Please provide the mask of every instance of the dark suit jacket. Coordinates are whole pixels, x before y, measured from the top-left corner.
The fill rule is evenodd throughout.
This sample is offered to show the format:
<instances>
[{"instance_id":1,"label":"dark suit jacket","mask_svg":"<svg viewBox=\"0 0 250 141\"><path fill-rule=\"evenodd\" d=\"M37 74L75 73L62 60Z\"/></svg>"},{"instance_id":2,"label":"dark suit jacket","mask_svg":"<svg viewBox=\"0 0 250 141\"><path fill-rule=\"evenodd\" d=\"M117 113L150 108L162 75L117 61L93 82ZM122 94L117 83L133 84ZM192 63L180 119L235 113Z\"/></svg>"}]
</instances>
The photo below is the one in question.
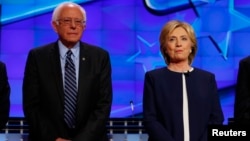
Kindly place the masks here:
<instances>
[{"instance_id":1,"label":"dark suit jacket","mask_svg":"<svg viewBox=\"0 0 250 141\"><path fill-rule=\"evenodd\" d=\"M184 137L183 134L183 113L182 115L183 107L183 98L182 77L182 73L173 72L169 70L166 67L150 71L145 74L144 89L143 102L144 124L147 131L149 135L149 141L183 141ZM194 70L186 75L186 83L188 99L189 118L190 136L190 141L207 141L207 126L210 124L223 124L224 118L219 100L215 78L213 74L199 69L194 67Z\"/></svg>"},{"instance_id":2,"label":"dark suit jacket","mask_svg":"<svg viewBox=\"0 0 250 141\"><path fill-rule=\"evenodd\" d=\"M5 126L7 122L9 117L10 105L10 87L8 82L8 78L5 64L2 62L0 62L0 129L3 129Z\"/></svg>"},{"instance_id":3,"label":"dark suit jacket","mask_svg":"<svg viewBox=\"0 0 250 141\"><path fill-rule=\"evenodd\" d=\"M250 56L243 58L239 63L239 68L237 78L235 98L234 111L234 117L235 123L240 124L250 124Z\"/></svg>"},{"instance_id":4,"label":"dark suit jacket","mask_svg":"<svg viewBox=\"0 0 250 141\"><path fill-rule=\"evenodd\" d=\"M29 52L26 64L23 85L23 109L30 128L30 134L29 139L33 141L53 141L58 137L67 138L72 138L73 141L102 141L107 140L106 129L106 123L109 117L111 108L112 98L111 69L110 59L108 52L98 47L81 42L80 44L78 92L77 103L76 126L74 131L69 131L64 121L64 98L62 72L60 63L59 48L57 42L33 49Z\"/></svg>"}]
</instances>

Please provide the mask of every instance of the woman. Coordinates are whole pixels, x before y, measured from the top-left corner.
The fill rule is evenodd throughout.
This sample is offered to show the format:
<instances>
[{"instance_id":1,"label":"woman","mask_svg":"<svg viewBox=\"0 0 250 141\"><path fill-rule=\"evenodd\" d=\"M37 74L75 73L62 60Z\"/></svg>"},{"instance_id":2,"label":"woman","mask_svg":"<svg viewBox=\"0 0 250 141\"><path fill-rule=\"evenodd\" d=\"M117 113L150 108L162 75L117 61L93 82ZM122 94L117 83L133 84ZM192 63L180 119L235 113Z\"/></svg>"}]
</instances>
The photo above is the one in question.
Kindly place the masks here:
<instances>
[{"instance_id":1,"label":"woman","mask_svg":"<svg viewBox=\"0 0 250 141\"><path fill-rule=\"evenodd\" d=\"M149 141L207 141L207 126L210 124L223 124L224 118L221 107L217 91L217 85L215 79L215 75L207 71L192 67L191 64L197 51L197 42L193 28L187 23L174 20L167 23L163 28L160 35L160 49L167 65L168 66L147 72L146 71L144 83L143 107L144 119L144 124L149 136Z\"/></svg>"}]
</instances>

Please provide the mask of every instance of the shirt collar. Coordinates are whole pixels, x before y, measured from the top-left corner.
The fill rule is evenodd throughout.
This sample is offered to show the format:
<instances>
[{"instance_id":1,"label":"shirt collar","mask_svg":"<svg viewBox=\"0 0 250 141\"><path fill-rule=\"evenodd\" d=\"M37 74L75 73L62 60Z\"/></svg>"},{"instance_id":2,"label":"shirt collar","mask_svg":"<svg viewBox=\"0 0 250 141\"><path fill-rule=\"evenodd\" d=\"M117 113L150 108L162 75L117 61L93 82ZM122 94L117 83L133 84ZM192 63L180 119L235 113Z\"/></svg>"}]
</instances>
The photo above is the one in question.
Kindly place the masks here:
<instances>
[{"instance_id":1,"label":"shirt collar","mask_svg":"<svg viewBox=\"0 0 250 141\"><path fill-rule=\"evenodd\" d=\"M59 39L58 43L60 55L61 58L65 59L67 51L69 50ZM79 54L78 56L79 52L80 44L81 43L77 42L74 47L71 48L70 50L71 50L74 57L77 58L78 58Z\"/></svg>"}]
</instances>

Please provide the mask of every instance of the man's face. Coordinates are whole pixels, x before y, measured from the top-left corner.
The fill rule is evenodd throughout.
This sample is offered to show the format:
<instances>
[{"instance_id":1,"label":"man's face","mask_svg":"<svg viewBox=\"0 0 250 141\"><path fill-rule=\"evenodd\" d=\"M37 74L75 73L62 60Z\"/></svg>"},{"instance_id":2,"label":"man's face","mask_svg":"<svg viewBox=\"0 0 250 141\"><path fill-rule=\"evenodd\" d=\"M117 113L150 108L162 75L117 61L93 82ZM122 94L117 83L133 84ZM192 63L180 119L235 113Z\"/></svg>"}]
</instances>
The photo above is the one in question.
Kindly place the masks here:
<instances>
[{"instance_id":1,"label":"man's face","mask_svg":"<svg viewBox=\"0 0 250 141\"><path fill-rule=\"evenodd\" d=\"M84 31L86 26L84 21L82 12L80 11L79 7L78 7L71 5L66 5L68 6L63 7L60 12L58 16L58 19L52 23L53 25L54 30L58 33L59 38L65 46L66 46L70 48L72 47L81 39L83 31Z\"/></svg>"}]
</instances>

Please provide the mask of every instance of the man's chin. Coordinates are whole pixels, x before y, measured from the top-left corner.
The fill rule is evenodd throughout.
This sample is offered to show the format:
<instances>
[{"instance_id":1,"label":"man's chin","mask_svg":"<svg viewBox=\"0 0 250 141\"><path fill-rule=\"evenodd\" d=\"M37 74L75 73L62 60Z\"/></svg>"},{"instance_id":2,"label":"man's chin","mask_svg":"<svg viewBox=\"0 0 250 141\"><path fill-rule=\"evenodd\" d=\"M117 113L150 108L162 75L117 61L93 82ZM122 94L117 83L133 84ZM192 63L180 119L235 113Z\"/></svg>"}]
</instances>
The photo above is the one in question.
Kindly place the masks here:
<instances>
[{"instance_id":1,"label":"man's chin","mask_svg":"<svg viewBox=\"0 0 250 141\"><path fill-rule=\"evenodd\" d=\"M67 40L63 42L64 45L71 48L72 47L78 42L81 40Z\"/></svg>"},{"instance_id":2,"label":"man's chin","mask_svg":"<svg viewBox=\"0 0 250 141\"><path fill-rule=\"evenodd\" d=\"M78 38L68 38L70 39L66 40L66 42L70 43L73 44L71 43L76 43L80 41L80 39Z\"/></svg>"}]
</instances>

